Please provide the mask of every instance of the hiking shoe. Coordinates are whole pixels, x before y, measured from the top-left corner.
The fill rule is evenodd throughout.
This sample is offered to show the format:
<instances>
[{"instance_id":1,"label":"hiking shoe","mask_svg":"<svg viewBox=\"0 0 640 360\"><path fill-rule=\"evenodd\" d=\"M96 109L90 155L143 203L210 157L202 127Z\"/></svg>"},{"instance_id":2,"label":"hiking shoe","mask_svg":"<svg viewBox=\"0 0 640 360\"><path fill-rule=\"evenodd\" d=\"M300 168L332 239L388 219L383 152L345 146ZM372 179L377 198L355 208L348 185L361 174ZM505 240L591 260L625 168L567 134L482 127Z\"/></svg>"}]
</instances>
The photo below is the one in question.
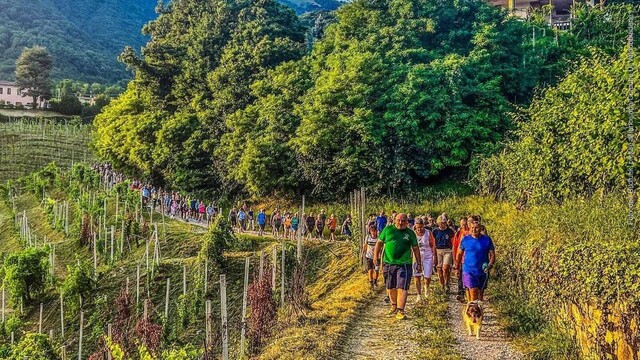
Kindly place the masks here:
<instances>
[{"instance_id":1,"label":"hiking shoe","mask_svg":"<svg viewBox=\"0 0 640 360\"><path fill-rule=\"evenodd\" d=\"M388 295L383 299L385 300L383 300L385 304L389 304L390 303L390 299Z\"/></svg>"},{"instance_id":2,"label":"hiking shoe","mask_svg":"<svg viewBox=\"0 0 640 360\"><path fill-rule=\"evenodd\" d=\"M401 311L397 311L396 315L395 316L396 320L403 320L407 319L407 317L405 313Z\"/></svg>"},{"instance_id":3,"label":"hiking shoe","mask_svg":"<svg viewBox=\"0 0 640 360\"><path fill-rule=\"evenodd\" d=\"M398 312L397 308L393 307L387 314L388 317L394 317Z\"/></svg>"}]
</instances>

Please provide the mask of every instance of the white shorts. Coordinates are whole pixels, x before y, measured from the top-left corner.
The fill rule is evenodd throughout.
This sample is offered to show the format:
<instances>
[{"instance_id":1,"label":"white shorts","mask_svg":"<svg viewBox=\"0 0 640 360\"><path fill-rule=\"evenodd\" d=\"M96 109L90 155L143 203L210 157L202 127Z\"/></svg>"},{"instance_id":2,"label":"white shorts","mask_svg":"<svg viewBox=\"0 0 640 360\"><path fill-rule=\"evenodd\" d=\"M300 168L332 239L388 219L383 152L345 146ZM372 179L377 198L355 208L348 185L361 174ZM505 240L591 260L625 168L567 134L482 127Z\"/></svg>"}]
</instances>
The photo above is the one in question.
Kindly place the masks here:
<instances>
[{"instance_id":1,"label":"white shorts","mask_svg":"<svg viewBox=\"0 0 640 360\"><path fill-rule=\"evenodd\" d=\"M414 277L418 277L431 278L433 273L433 258L429 258L427 259L422 259L422 272L418 272L417 269L417 262L413 262L413 275Z\"/></svg>"}]
</instances>

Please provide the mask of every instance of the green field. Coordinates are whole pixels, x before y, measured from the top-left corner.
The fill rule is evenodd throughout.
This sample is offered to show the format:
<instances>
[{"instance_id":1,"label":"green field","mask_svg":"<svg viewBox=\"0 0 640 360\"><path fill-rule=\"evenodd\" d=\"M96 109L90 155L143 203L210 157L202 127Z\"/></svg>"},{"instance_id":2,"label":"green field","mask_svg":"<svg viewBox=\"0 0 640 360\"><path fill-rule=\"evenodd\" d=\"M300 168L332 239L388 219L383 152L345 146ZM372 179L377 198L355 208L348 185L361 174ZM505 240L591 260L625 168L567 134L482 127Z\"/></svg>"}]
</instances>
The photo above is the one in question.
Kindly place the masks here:
<instances>
[{"instance_id":1,"label":"green field","mask_svg":"<svg viewBox=\"0 0 640 360\"><path fill-rule=\"evenodd\" d=\"M91 162L94 158L89 146L91 138L91 127L87 125L76 124L42 119L23 119L16 121L0 122L0 182L18 178L40 169L51 162L55 162L60 169L69 169L73 163L81 162Z\"/></svg>"}]
</instances>

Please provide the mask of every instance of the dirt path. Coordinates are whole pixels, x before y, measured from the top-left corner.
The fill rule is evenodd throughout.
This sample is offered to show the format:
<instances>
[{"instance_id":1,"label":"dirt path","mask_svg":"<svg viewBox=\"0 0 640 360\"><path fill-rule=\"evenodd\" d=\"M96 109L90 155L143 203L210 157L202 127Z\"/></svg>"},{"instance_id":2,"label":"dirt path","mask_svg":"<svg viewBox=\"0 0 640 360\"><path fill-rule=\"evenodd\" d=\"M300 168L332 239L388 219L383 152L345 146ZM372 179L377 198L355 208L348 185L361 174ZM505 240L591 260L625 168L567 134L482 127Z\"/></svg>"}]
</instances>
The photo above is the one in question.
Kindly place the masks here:
<instances>
[{"instance_id":1,"label":"dirt path","mask_svg":"<svg viewBox=\"0 0 640 360\"><path fill-rule=\"evenodd\" d=\"M386 316L390 307L382 301L385 296L384 292L379 292L358 317L346 336L347 340L342 350L337 358L351 360L378 359L414 359L419 358L419 351L417 342L411 334L416 334L417 329L412 318L412 310L413 306L412 302L415 298L415 289L413 294L410 292L407 314L409 319L400 321ZM397 336L404 333L409 336Z\"/></svg>"},{"instance_id":2,"label":"dirt path","mask_svg":"<svg viewBox=\"0 0 640 360\"><path fill-rule=\"evenodd\" d=\"M491 305L490 298L486 297L483 305L484 315L480 341L473 336L469 336L462 320L462 308L464 305L457 301L454 295L449 295L449 321L454 333L456 339L458 343L457 348L466 360L484 360L488 359L497 360L514 360L523 359L523 354L514 347L510 342L510 338L507 332L498 324L496 311ZM457 286L452 283L452 294L456 293Z\"/></svg>"}]
</instances>

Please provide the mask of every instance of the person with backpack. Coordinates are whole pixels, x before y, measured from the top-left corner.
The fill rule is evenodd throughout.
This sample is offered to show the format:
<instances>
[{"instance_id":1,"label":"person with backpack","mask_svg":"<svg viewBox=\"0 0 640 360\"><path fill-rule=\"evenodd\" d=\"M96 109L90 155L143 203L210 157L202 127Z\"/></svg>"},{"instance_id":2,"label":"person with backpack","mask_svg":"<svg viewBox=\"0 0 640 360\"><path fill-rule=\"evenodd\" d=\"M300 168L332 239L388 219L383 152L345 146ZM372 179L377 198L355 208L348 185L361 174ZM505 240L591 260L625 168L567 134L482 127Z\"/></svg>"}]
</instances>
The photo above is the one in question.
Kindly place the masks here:
<instances>
[{"instance_id":1,"label":"person with backpack","mask_svg":"<svg viewBox=\"0 0 640 360\"><path fill-rule=\"evenodd\" d=\"M437 271L440 283L444 290L448 293L449 287L450 270L453 265L452 242L455 235L453 231L448 225L448 218L442 215L437 218L438 228L431 230L436 241L436 251L437 257L436 261L437 265Z\"/></svg>"}]
</instances>

